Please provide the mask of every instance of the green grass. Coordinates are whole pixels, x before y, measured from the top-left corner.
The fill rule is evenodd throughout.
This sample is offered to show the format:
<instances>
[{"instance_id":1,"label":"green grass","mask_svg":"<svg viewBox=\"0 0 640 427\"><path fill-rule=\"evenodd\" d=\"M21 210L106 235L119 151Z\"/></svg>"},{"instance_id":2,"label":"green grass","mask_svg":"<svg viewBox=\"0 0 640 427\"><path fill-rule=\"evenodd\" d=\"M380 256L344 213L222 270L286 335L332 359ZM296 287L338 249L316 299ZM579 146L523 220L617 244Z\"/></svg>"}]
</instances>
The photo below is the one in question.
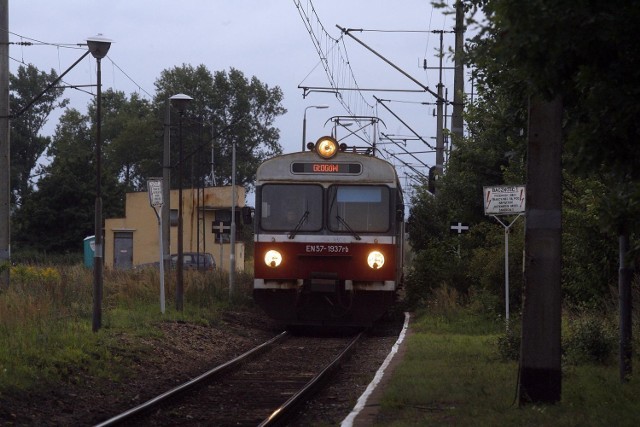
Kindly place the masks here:
<instances>
[{"instance_id":1,"label":"green grass","mask_svg":"<svg viewBox=\"0 0 640 427\"><path fill-rule=\"evenodd\" d=\"M566 313L563 325L565 342L584 344L567 349L563 366L562 401L556 405L533 405L520 408L516 405L517 363L505 359L498 342L504 335L504 324L458 305L456 292L441 290L427 312L413 318L406 356L394 374L383 398L378 426L395 426L453 425L462 426L635 426L640 419L640 375L636 373L629 383L620 384L615 355L604 352L610 345L610 324L594 314ZM170 279L166 284L166 313L161 315L159 305L159 280L157 271L105 272L102 328L96 333L91 331L92 309L92 272L80 266L40 267L21 265L11 269L11 288L0 290L0 401L3 394L28 392L39 387L64 382L81 382L85 377L126 378L127 370L126 361L149 351L139 340L122 337L157 337L161 333L158 325L164 321L188 321L206 325L218 323L225 310L232 310L251 301L251 276L247 274L236 275L237 297L229 301L228 278L225 274L203 275L196 272L186 272L184 310L180 313L174 309L174 286ZM640 347L635 326L634 351L638 354ZM633 361L636 372L640 369L640 358L636 356ZM584 351L597 355L596 359L585 357Z\"/></svg>"},{"instance_id":2,"label":"green grass","mask_svg":"<svg viewBox=\"0 0 640 427\"><path fill-rule=\"evenodd\" d=\"M413 319L412 334L408 336L406 356L393 375L384 395L377 425L384 426L438 426L442 425L475 426L636 426L640 419L640 382L637 375L628 383L620 384L617 365L563 365L562 401L555 405L532 405L518 408L516 397L518 367L516 362L506 362L500 357L497 347L497 338L503 333L504 325L498 322L491 322L462 309L444 314L421 314ZM634 361L637 370L638 357Z\"/></svg>"},{"instance_id":3,"label":"green grass","mask_svg":"<svg viewBox=\"0 0 640 427\"><path fill-rule=\"evenodd\" d=\"M84 377L109 377L115 379L126 373L127 366L122 366L122 355L146 349L131 347L136 340L121 341L123 335L148 337L161 335L158 325L164 321L185 321L207 324L216 323L223 311L249 300L251 285L250 276L237 274L238 297L231 302L228 295L228 277L221 273L207 275L196 272L185 272L184 310L179 312L174 309L174 287L170 280L166 283L166 312L160 313L158 272L153 270L125 272L105 271L102 310L102 328L96 333L92 332L93 301L92 282L92 271L80 266L45 267L21 265L11 268L11 287L0 290L0 394L20 392L55 383L80 381Z\"/></svg>"}]
</instances>

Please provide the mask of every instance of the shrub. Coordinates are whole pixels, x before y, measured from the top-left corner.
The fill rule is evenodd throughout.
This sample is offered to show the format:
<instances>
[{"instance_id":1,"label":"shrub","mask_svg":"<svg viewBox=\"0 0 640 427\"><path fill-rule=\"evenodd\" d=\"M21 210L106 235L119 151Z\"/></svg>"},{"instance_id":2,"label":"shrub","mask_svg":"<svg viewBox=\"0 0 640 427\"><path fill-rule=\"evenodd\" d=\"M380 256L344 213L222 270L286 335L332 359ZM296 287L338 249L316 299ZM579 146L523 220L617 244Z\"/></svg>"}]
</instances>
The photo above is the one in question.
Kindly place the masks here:
<instances>
[{"instance_id":1,"label":"shrub","mask_svg":"<svg viewBox=\"0 0 640 427\"><path fill-rule=\"evenodd\" d=\"M496 341L498 352L502 360L507 361L519 361L521 342L521 331L520 322L512 321L510 325L503 334L499 335Z\"/></svg>"},{"instance_id":2,"label":"shrub","mask_svg":"<svg viewBox=\"0 0 640 427\"><path fill-rule=\"evenodd\" d=\"M459 295L466 295L469 285L469 281L466 275L467 270L463 260L450 251L442 250L448 245L438 245L416 252L406 275L406 302L411 307L417 307L424 306L432 296L435 290L443 286L447 288L455 288Z\"/></svg>"},{"instance_id":3,"label":"shrub","mask_svg":"<svg viewBox=\"0 0 640 427\"><path fill-rule=\"evenodd\" d=\"M451 287L445 283L440 286L432 290L430 297L427 304L428 311L432 314L445 316L449 316L453 313L457 312L460 306L460 296L458 292L455 288Z\"/></svg>"},{"instance_id":4,"label":"shrub","mask_svg":"<svg viewBox=\"0 0 640 427\"><path fill-rule=\"evenodd\" d=\"M498 317L503 314L504 304L499 296L485 288L473 287L469 289L468 297L469 303L469 309L472 313L492 318Z\"/></svg>"},{"instance_id":5,"label":"shrub","mask_svg":"<svg viewBox=\"0 0 640 427\"><path fill-rule=\"evenodd\" d=\"M614 351L616 341L616 337L612 327L604 318L590 314L583 314L579 317L570 319L567 328L565 339L563 341L563 350L566 362L573 364L586 363L606 364L610 359Z\"/></svg>"}]
</instances>

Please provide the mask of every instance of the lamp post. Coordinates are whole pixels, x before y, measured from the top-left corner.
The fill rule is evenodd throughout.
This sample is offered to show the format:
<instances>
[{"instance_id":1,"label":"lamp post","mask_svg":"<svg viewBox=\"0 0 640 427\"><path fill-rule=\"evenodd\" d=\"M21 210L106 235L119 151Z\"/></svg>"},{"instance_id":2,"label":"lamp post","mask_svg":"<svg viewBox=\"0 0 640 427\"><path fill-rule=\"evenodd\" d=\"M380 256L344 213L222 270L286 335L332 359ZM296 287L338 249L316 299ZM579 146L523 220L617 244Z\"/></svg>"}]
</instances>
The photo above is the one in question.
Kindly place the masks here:
<instances>
[{"instance_id":1,"label":"lamp post","mask_svg":"<svg viewBox=\"0 0 640 427\"><path fill-rule=\"evenodd\" d=\"M179 207L178 208L178 237L177 246L176 283L176 310L183 311L183 220L183 198L182 196L183 162L182 127L182 121L185 109L193 98L187 95L181 93L170 97L171 104L179 113L179 133L178 137L179 143L178 186L179 191L178 198Z\"/></svg>"},{"instance_id":2,"label":"lamp post","mask_svg":"<svg viewBox=\"0 0 640 427\"><path fill-rule=\"evenodd\" d=\"M94 293L93 298L93 307L92 330L95 332L100 329L102 314L101 305L103 289L103 272L102 213L101 180L101 103L101 59L105 57L110 48L111 40L104 38L100 33L98 35L87 39L88 49L97 62L97 76L96 139L95 156L96 154L96 188L95 211L95 236L94 263L93 267L94 279L93 289Z\"/></svg>"},{"instance_id":3,"label":"lamp post","mask_svg":"<svg viewBox=\"0 0 640 427\"><path fill-rule=\"evenodd\" d=\"M162 240L163 252L162 261L166 271L170 265L170 205L171 162L170 161L170 122L171 110L170 99L165 99L165 108L163 144L163 197L164 203L162 207L162 218L164 219L162 223Z\"/></svg>"},{"instance_id":4,"label":"lamp post","mask_svg":"<svg viewBox=\"0 0 640 427\"><path fill-rule=\"evenodd\" d=\"M306 118L307 110L311 108L320 109L325 109L330 107L327 105L316 105L314 106L310 106L306 107L304 111L303 122L302 144L302 151L306 151Z\"/></svg>"}]
</instances>

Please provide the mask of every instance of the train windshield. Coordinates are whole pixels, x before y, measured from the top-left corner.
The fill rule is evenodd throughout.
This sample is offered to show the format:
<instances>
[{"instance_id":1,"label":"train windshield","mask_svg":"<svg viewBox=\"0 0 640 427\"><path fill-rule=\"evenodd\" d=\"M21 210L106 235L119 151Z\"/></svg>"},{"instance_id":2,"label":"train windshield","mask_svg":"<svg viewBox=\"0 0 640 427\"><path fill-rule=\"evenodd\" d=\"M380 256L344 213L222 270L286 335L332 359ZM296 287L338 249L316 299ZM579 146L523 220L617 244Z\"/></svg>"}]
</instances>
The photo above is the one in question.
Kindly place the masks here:
<instances>
[{"instance_id":1,"label":"train windshield","mask_svg":"<svg viewBox=\"0 0 640 427\"><path fill-rule=\"evenodd\" d=\"M387 232L390 226L389 193L389 188L385 186L364 186L342 185L334 185L329 188L328 195L329 206L328 213L328 226L331 231L338 232Z\"/></svg>"},{"instance_id":2,"label":"train windshield","mask_svg":"<svg viewBox=\"0 0 640 427\"><path fill-rule=\"evenodd\" d=\"M323 188L317 185L264 184L261 190L261 204L260 223L262 229L270 231L285 231L289 232L308 231L319 231L322 227Z\"/></svg>"}]
</instances>

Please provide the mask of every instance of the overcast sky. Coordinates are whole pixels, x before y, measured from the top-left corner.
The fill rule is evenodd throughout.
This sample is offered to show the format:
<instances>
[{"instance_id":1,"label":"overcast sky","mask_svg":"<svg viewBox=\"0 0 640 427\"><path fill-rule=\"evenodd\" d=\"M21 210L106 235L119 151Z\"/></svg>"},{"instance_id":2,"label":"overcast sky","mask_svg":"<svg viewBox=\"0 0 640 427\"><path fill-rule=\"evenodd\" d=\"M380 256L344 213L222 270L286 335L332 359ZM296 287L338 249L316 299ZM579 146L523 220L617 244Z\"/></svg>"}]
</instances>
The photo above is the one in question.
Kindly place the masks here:
<instances>
[{"instance_id":1,"label":"overcast sky","mask_svg":"<svg viewBox=\"0 0 640 427\"><path fill-rule=\"evenodd\" d=\"M10 46L10 65L13 73L21 63L30 63L42 70L54 69L61 73L80 57L86 47L72 46L100 33L114 41L102 68L103 89L111 87L129 94L136 91L149 100L154 93L154 82L163 70L184 64L204 65L212 72L236 67L249 78L255 76L270 87L279 86L284 94L283 104L288 112L276 122L284 152L298 151L301 147L303 114L307 106L325 104L329 109L307 110L307 141L331 132L331 124L324 125L330 117L349 114L333 93L312 92L305 99L299 85L329 87L329 80L294 0L74 0L9 0L10 42L39 40L50 45ZM330 66L335 75L345 76L349 71L342 59L346 57L359 87L365 89L420 89L416 85L348 36L339 44L340 51L324 37L322 27L315 22L311 10L312 4L326 33L336 39L341 36L337 26L370 30L385 30L352 33L358 38L424 84L436 91L438 71L422 69L424 58L430 66L436 66L440 35L429 32L433 30L452 31L455 17L445 15L432 7L430 0L300 0L301 8L312 19L313 31L330 54ZM427 138L435 137L434 107L419 103L435 101L429 93L383 92L344 92L342 98L355 114L378 116L384 123L379 129L387 134L408 135L410 131L382 107L377 106L373 97L394 100L388 106L417 132ZM95 60L89 56L64 78L68 84L95 84ZM71 98L71 107L85 111L91 95L68 89L64 96ZM445 70L443 80L452 98L453 88L453 70ZM423 143L412 141L406 146L409 151L428 151ZM443 45L447 51L454 43L454 34L446 33ZM426 163L434 165L434 154L420 154ZM419 167L416 161L405 155L400 158ZM347 85L351 78L342 77L336 82ZM47 127L49 135L57 121L56 117ZM390 152L401 153L401 149L385 146ZM395 165L399 163L385 154Z\"/></svg>"}]
</instances>

